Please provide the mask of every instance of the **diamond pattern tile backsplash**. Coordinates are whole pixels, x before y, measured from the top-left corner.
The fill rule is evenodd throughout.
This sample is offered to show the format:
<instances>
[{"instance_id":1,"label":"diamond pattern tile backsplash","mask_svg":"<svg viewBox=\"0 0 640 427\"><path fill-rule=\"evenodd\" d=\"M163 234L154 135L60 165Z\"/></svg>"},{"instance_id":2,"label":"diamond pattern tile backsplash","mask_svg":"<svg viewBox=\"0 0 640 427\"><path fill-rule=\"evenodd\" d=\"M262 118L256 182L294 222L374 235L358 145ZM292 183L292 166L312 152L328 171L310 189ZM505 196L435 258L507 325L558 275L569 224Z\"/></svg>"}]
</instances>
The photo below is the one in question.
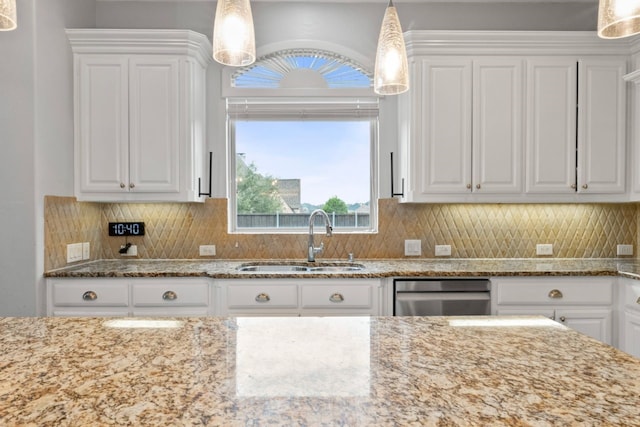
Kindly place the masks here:
<instances>
[{"instance_id":1,"label":"diamond pattern tile backsplash","mask_svg":"<svg viewBox=\"0 0 640 427\"><path fill-rule=\"evenodd\" d=\"M635 254L638 246L637 225L640 215L637 204L399 204L396 199L380 199L379 204L379 231L374 234L335 234L331 239L318 234L315 241L324 241L325 251L318 259L346 259L350 252L357 258L404 258L404 239L418 239L422 240L422 257L433 259L435 244L450 244L453 258L521 258L536 257L536 243L553 243L553 257L600 258L616 257L616 244L633 244ZM66 243L91 242L91 259L120 258L119 249L126 238L108 236L107 223L111 221L145 221L147 235L126 240L138 246L138 259L198 259L200 244L216 245L217 259L306 259L307 234L303 232L299 234L228 234L227 229L227 199L209 199L204 203L104 203L78 202L72 197L46 196L45 201L45 271L66 266Z\"/></svg>"}]
</instances>

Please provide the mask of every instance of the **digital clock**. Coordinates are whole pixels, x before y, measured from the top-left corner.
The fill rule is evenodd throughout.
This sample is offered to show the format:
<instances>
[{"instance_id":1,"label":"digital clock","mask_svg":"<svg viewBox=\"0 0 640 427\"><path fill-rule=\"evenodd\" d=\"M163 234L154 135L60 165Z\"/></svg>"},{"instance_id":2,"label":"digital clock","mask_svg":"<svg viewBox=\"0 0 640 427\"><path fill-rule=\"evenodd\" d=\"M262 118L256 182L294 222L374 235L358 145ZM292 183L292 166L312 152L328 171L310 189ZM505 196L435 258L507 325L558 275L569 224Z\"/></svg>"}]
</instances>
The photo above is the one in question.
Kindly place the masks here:
<instances>
[{"instance_id":1,"label":"digital clock","mask_svg":"<svg viewBox=\"0 0 640 427\"><path fill-rule=\"evenodd\" d=\"M144 222L109 222L109 236L144 236L145 232L145 226Z\"/></svg>"}]
</instances>

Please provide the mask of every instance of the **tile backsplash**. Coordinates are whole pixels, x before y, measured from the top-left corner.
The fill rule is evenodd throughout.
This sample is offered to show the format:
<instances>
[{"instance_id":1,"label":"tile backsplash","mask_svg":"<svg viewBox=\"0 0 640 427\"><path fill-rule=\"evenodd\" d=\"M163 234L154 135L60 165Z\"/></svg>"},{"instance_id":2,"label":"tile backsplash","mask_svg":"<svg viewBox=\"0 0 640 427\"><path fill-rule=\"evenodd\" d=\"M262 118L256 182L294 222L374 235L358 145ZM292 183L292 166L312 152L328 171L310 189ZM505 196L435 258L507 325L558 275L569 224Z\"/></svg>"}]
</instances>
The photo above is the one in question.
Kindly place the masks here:
<instances>
[{"instance_id":1,"label":"tile backsplash","mask_svg":"<svg viewBox=\"0 0 640 427\"><path fill-rule=\"evenodd\" d=\"M422 243L422 257L433 258L435 245L451 245L453 258L521 258L536 257L536 243L553 243L553 257L598 258L616 257L616 244L634 244L634 255L638 245L637 223L640 219L638 204L402 204L395 199L380 199L379 204L379 231L374 234L337 233L331 238L316 236L316 242L324 241L325 251L317 259L346 259L350 252L357 258L404 258L404 239L419 239ZM118 251L126 238L108 236L107 223L111 221L145 221L147 235L126 240L138 246L138 259L198 259L200 245L211 244L216 246L216 259L306 258L307 235L304 231L299 234L230 234L227 230L227 199L209 199L204 203L107 203L79 202L73 197L45 196L45 271L66 266L66 245L70 243L91 242L91 259L121 258Z\"/></svg>"}]
</instances>

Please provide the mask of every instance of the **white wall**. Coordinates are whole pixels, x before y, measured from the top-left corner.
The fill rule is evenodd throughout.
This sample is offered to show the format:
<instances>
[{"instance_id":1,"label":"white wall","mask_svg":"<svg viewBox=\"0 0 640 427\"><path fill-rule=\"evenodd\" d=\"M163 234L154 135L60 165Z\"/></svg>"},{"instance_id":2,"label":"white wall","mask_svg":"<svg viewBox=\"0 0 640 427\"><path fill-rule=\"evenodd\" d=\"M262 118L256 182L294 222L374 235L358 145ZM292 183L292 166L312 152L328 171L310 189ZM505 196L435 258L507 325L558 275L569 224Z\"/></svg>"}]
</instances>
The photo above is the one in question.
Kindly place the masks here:
<instances>
[{"instance_id":1,"label":"white wall","mask_svg":"<svg viewBox=\"0 0 640 427\"><path fill-rule=\"evenodd\" d=\"M92 26L95 22L95 5L93 1L81 0L17 0L18 28L14 31L0 33L0 92L2 96L0 103L0 125L3 151L0 157L0 178L4 184L0 188L0 316L26 316L44 313L42 280L44 247L43 224L43 199L45 194L73 195L72 153L73 141L71 73L71 58L64 30L68 19L83 26Z\"/></svg>"}]
</instances>

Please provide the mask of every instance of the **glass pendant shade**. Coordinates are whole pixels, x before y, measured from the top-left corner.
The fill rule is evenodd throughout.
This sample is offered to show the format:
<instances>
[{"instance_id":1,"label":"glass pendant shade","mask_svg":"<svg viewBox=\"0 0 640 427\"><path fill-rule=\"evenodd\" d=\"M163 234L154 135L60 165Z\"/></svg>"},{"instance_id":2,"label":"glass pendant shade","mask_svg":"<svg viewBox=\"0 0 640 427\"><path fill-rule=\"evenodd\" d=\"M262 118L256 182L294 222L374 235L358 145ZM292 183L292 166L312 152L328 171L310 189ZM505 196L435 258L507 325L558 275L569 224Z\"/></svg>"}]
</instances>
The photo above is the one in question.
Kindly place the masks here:
<instances>
[{"instance_id":1,"label":"glass pendant shade","mask_svg":"<svg viewBox=\"0 0 640 427\"><path fill-rule=\"evenodd\" d=\"M408 64L405 45L402 31L398 15L396 10L391 0L386 9L378 41L374 74L374 90L377 94L386 95L400 94L408 90L409 86Z\"/></svg>"},{"instance_id":2,"label":"glass pendant shade","mask_svg":"<svg viewBox=\"0 0 640 427\"><path fill-rule=\"evenodd\" d=\"M597 32L599 37L607 39L612 39L625 37L640 33L640 0L600 0L599 5Z\"/></svg>"},{"instance_id":3,"label":"glass pendant shade","mask_svg":"<svg viewBox=\"0 0 640 427\"><path fill-rule=\"evenodd\" d=\"M213 40L213 56L216 61L222 64L232 66L246 66L252 64L255 60L256 54L254 28L252 14L249 0L218 0L217 5L214 23Z\"/></svg>"},{"instance_id":4,"label":"glass pendant shade","mask_svg":"<svg viewBox=\"0 0 640 427\"><path fill-rule=\"evenodd\" d=\"M15 29L17 26L16 0L0 0L0 31L7 31Z\"/></svg>"}]
</instances>

